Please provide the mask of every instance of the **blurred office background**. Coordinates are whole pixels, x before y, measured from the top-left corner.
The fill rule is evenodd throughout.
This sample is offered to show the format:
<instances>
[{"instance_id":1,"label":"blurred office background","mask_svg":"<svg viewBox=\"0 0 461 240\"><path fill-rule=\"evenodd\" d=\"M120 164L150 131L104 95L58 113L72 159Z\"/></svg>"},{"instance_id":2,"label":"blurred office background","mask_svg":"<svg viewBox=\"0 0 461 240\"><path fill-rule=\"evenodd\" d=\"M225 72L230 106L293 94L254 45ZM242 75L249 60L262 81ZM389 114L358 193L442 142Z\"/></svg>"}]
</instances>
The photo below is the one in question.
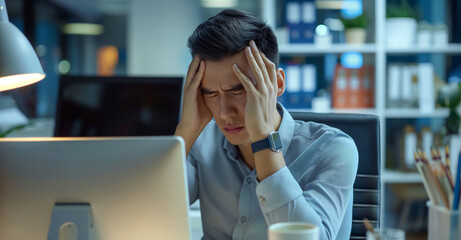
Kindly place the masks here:
<instances>
[{"instance_id":1,"label":"blurred office background","mask_svg":"<svg viewBox=\"0 0 461 240\"><path fill-rule=\"evenodd\" d=\"M416 239L424 239L427 223L426 196L421 184L421 180L408 156L408 149L444 146L443 138L454 131L445 123L451 111L437 102L440 87L460 83L461 70L461 1L457 0L292 0L168 0L6 0L10 21L23 31L34 47L47 75L44 80L35 85L0 93L0 107L4 109L14 106L18 111L14 118L19 122L29 121L37 123L10 136L51 136L56 108L60 75L119 76L184 76L191 58L187 45L187 39L198 24L226 8L235 8L249 11L266 20L274 29L278 37L281 63L287 74L287 92L280 99L288 108L328 112L345 112L377 114L381 119L383 202L382 222L385 226L403 228ZM393 17L406 17L414 20L401 23L389 21ZM408 31L398 32L393 24L410 26ZM345 30L363 29L353 38ZM0 125L9 127L12 121L0 120Z\"/></svg>"}]
</instances>

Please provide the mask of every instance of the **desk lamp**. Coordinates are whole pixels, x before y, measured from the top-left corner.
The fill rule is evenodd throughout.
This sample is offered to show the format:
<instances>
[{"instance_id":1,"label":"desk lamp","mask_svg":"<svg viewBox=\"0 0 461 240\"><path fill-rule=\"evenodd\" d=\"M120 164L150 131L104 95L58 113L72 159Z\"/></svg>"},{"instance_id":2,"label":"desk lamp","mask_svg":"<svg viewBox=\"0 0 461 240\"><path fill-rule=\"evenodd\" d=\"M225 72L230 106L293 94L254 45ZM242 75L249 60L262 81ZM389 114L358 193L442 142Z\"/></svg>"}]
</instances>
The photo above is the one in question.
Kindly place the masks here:
<instances>
[{"instance_id":1,"label":"desk lamp","mask_svg":"<svg viewBox=\"0 0 461 240\"><path fill-rule=\"evenodd\" d=\"M6 7L5 0L0 0L0 92L3 91L25 86L42 80L45 76L44 72L36 54L30 43L20 30L15 27L9 20Z\"/></svg>"}]
</instances>

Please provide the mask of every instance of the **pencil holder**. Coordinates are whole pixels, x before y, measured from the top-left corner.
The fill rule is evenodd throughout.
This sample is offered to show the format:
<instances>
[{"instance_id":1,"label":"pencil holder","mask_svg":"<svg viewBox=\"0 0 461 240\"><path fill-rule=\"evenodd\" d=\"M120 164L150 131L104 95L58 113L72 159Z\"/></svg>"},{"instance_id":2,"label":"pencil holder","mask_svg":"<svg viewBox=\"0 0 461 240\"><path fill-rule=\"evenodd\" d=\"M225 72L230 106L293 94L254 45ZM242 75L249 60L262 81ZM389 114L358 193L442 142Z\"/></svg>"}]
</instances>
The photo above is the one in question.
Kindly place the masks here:
<instances>
[{"instance_id":1,"label":"pencil holder","mask_svg":"<svg viewBox=\"0 0 461 240\"><path fill-rule=\"evenodd\" d=\"M461 239L461 211L459 210L455 211L446 209L445 207L435 205L428 201L427 204L429 211L428 236L428 240L457 240Z\"/></svg>"}]
</instances>

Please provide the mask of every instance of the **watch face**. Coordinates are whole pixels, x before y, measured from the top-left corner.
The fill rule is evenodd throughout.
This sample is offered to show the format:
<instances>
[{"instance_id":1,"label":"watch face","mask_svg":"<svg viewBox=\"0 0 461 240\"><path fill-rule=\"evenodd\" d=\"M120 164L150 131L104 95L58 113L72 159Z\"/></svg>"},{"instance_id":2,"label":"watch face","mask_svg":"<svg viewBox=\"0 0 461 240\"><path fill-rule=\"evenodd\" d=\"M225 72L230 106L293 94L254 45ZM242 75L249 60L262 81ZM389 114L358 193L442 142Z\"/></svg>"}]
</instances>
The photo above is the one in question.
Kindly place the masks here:
<instances>
[{"instance_id":1,"label":"watch face","mask_svg":"<svg viewBox=\"0 0 461 240\"><path fill-rule=\"evenodd\" d=\"M269 136L269 140L271 147L272 150L278 152L282 149L282 144L280 136L278 132L272 132Z\"/></svg>"}]
</instances>

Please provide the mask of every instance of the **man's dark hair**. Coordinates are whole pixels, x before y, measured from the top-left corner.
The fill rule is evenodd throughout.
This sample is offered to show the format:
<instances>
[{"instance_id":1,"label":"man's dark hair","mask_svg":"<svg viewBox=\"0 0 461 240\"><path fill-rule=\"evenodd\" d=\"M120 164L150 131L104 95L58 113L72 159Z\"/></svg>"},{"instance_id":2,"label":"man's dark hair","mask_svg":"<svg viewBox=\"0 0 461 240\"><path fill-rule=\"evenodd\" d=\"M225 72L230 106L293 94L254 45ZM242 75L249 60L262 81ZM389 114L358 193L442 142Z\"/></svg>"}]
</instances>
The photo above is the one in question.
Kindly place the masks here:
<instances>
[{"instance_id":1,"label":"man's dark hair","mask_svg":"<svg viewBox=\"0 0 461 240\"><path fill-rule=\"evenodd\" d=\"M249 44L250 40L254 40L258 48L277 66L279 62L277 41L274 33L270 27L251 13L239 10L229 9L221 12L199 25L188 40L188 47L190 48L192 56L198 55L204 60L208 60L217 61L231 56L243 50Z\"/></svg>"}]
</instances>

